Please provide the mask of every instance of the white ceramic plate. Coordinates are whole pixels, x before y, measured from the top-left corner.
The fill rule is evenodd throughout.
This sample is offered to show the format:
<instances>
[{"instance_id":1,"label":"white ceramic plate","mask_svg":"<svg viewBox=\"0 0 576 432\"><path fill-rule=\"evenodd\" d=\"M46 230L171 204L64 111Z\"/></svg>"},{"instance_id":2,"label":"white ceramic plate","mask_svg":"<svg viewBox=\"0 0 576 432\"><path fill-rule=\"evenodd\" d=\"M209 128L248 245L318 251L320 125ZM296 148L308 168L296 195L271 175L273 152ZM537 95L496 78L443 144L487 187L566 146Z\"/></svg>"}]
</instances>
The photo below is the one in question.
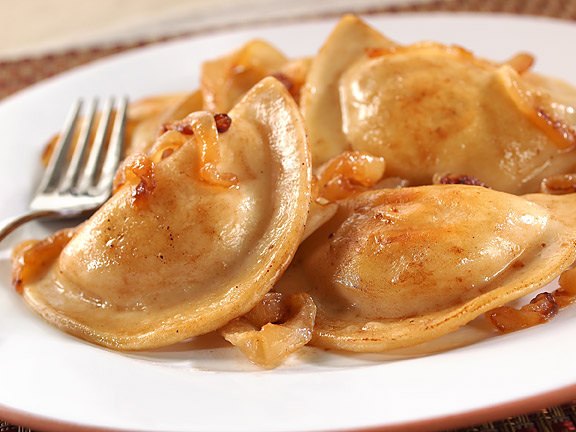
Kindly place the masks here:
<instances>
[{"instance_id":1,"label":"white ceramic plate","mask_svg":"<svg viewBox=\"0 0 576 432\"><path fill-rule=\"evenodd\" d=\"M311 348L274 371L258 370L228 346L208 338L157 352L122 354L94 346L57 331L28 310L10 285L8 249L20 239L46 234L54 225L30 224L0 246L0 418L50 430L120 429L146 431L289 431L385 429L420 430L469 424L550 405L576 397L576 352L573 341L576 330L576 308L568 308L549 324L505 336L486 338L474 344L431 355L406 357L401 354L353 356L327 353ZM39 171L38 157L45 142L61 126L69 104L79 96L128 94L133 100L142 96L195 88L198 84L199 63L227 51L254 37L266 38L292 56L314 54L336 21L331 20L260 28L169 43L129 52L51 79L0 103L0 219L23 212ZM576 39L576 25L549 20L482 15L397 15L367 18L387 35L404 43L428 39L463 45L483 56L504 60L522 49L535 53L538 59L537 70L576 81L576 58L564 48ZM484 337L481 329L473 326L466 331Z\"/></svg>"}]
</instances>

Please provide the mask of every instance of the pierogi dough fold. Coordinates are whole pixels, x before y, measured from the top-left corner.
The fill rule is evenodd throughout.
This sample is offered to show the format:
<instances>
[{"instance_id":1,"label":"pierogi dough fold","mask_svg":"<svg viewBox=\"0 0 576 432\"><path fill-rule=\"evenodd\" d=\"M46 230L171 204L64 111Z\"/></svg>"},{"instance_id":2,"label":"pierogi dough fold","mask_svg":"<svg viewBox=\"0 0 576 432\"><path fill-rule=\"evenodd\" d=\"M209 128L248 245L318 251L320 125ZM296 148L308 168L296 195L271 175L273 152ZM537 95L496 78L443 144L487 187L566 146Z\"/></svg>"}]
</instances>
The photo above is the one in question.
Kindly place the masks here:
<instances>
[{"instance_id":1,"label":"pierogi dough fold","mask_svg":"<svg viewBox=\"0 0 576 432\"><path fill-rule=\"evenodd\" d=\"M338 92L340 78L353 63L368 57L371 51L391 48L397 45L353 15L346 15L338 23L312 61L307 77L301 93L300 105L308 131L314 166L318 166L341 153L349 148L349 142L342 129L341 101Z\"/></svg>"},{"instance_id":2,"label":"pierogi dough fold","mask_svg":"<svg viewBox=\"0 0 576 432\"><path fill-rule=\"evenodd\" d=\"M301 87L306 77L310 62L309 58L288 59L285 55L265 40L256 39L248 42L230 54L204 62L201 69L201 93L205 110L215 112L226 112L237 103L244 94L248 91L259 81L268 76L272 76L280 80L287 88L292 96L298 101Z\"/></svg>"},{"instance_id":3,"label":"pierogi dough fold","mask_svg":"<svg viewBox=\"0 0 576 432\"><path fill-rule=\"evenodd\" d=\"M456 330L484 312L523 296L545 285L571 265L576 257L576 231L567 214L576 207L576 195L558 197L535 195L538 204L523 198L477 186L440 185L397 189L384 189L367 192L342 203L337 215L304 242L285 277L280 282L277 290L288 292L306 287L318 307L312 344L323 347L364 352L376 352L418 344Z\"/></svg>"},{"instance_id":4,"label":"pierogi dough fold","mask_svg":"<svg viewBox=\"0 0 576 432\"><path fill-rule=\"evenodd\" d=\"M272 78L267 78L255 86L229 113L232 123L227 131L218 135L219 164L215 168L222 173L232 173L236 182L228 186L208 182L202 178L199 153L200 141L216 133L214 127L196 129L193 135L182 136L174 130L168 132L185 142L155 165L152 191L135 201L139 187L127 183L79 229L48 270L22 281L23 296L30 306L51 323L76 336L116 349L144 349L164 346L214 330L250 310L270 289L289 263L299 243L304 228L310 200L310 160L304 128L297 106L282 84ZM211 119L211 114L200 114L196 117Z\"/></svg>"}]
</instances>

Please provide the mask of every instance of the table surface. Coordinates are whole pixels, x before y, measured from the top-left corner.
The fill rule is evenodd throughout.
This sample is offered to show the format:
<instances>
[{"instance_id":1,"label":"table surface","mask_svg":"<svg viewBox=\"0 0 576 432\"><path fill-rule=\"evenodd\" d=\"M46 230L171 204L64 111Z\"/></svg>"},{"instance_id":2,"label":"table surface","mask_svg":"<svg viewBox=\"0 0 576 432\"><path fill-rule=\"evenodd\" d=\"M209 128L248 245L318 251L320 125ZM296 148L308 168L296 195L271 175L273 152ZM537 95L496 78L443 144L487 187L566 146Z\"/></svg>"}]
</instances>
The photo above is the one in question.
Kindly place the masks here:
<instances>
[{"instance_id":1,"label":"table surface","mask_svg":"<svg viewBox=\"0 0 576 432\"><path fill-rule=\"evenodd\" d=\"M289 6L270 0L219 0L218 9L228 13L214 14L212 2L204 0L125 0L121 3L114 0L100 0L91 3L92 8L85 8L86 2L75 2L68 0L22 0L8 4L9 0L0 0L0 99L39 81L74 67L112 54L174 38L195 34L214 29L235 28L240 21L245 25L255 22L268 22L301 16L322 16L330 12L395 13L407 12L452 11L510 13L522 15L545 16L576 21L576 0L397 0L357 0L353 3L348 0L318 0L311 9L309 0L292 0ZM576 431L576 400L566 404L480 425L469 425L459 432L493 431L528 432L549 431L553 432ZM0 432L30 432L29 428L9 424L0 420ZM51 20L42 19L51 13Z\"/></svg>"}]
</instances>

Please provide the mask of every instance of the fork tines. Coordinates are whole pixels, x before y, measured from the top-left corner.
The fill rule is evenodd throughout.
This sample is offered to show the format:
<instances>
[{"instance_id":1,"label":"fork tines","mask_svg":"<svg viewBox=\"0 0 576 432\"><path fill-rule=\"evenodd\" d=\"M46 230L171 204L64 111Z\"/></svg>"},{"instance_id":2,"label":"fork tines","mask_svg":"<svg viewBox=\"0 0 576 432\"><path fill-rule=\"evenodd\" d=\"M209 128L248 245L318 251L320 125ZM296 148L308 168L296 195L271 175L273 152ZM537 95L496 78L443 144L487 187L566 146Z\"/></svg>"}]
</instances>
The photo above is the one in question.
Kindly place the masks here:
<instances>
[{"instance_id":1,"label":"fork tines","mask_svg":"<svg viewBox=\"0 0 576 432\"><path fill-rule=\"evenodd\" d=\"M82 195L99 196L110 193L114 174L122 154L123 139L127 106L127 97L122 97L116 103L113 97L106 99L98 113L98 100L91 100L81 116L83 101L79 100L72 106L59 139L55 145L51 156L37 191L37 195L43 194L66 195Z\"/></svg>"}]
</instances>

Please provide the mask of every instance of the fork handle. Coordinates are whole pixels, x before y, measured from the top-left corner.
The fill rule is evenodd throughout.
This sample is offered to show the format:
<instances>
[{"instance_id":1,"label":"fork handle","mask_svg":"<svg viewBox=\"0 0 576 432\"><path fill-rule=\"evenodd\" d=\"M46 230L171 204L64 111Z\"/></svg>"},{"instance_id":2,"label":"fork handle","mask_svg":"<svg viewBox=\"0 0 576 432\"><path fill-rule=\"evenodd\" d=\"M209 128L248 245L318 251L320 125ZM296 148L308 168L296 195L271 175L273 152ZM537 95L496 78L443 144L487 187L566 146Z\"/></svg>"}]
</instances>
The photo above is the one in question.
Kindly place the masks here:
<instances>
[{"instance_id":1,"label":"fork handle","mask_svg":"<svg viewBox=\"0 0 576 432\"><path fill-rule=\"evenodd\" d=\"M61 213L49 210L40 210L36 211L33 211L23 215L13 218L8 219L0 222L0 242L16 229L22 225L30 221L41 218L45 218L57 216Z\"/></svg>"}]
</instances>

